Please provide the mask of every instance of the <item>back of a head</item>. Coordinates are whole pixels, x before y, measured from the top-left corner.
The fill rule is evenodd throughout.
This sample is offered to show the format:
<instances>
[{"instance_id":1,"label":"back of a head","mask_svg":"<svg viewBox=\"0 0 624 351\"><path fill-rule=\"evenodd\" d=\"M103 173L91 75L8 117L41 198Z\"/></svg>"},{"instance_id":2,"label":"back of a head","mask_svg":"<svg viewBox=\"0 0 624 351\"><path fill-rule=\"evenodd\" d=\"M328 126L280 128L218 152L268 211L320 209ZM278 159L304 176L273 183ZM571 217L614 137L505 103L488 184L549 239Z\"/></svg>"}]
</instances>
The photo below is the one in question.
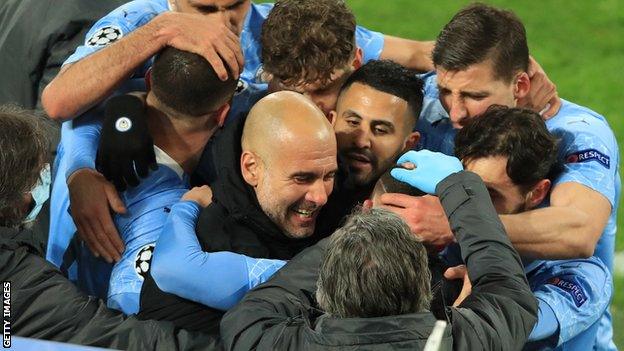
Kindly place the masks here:
<instances>
[{"instance_id":1,"label":"back of a head","mask_svg":"<svg viewBox=\"0 0 624 351\"><path fill-rule=\"evenodd\" d=\"M319 81L323 83L329 81L333 71L347 66L355 53L355 32L356 24L354 15L347 7L343 0L278 0L263 24L261 36L263 68L266 72L288 84Z\"/></svg>"},{"instance_id":2,"label":"back of a head","mask_svg":"<svg viewBox=\"0 0 624 351\"><path fill-rule=\"evenodd\" d=\"M321 266L318 280L317 299L321 308L330 315L339 318L361 318L389 316L420 312L429 308L431 298L430 281L431 277L428 267L427 253L425 247L412 234L406 223L392 212L382 209L373 209L366 211L357 212L348 217L345 224L332 235L330 243Z\"/></svg>"},{"instance_id":3,"label":"back of a head","mask_svg":"<svg viewBox=\"0 0 624 351\"><path fill-rule=\"evenodd\" d=\"M411 110L414 117L413 125L415 125L419 117L423 103L423 81L417 76L417 72L406 68L401 65L389 60L372 60L362 66L351 74L343 85L341 92L345 91L356 82L370 87L382 92L401 98L407 102Z\"/></svg>"},{"instance_id":4,"label":"back of a head","mask_svg":"<svg viewBox=\"0 0 624 351\"><path fill-rule=\"evenodd\" d=\"M230 77L225 81L221 81L208 61L201 56L193 53L184 51L171 47L167 47L161 51L156 58L152 67L151 80L151 90L162 104L173 111L186 116L202 116L217 110L230 100L236 88L237 81Z\"/></svg>"},{"instance_id":5,"label":"back of a head","mask_svg":"<svg viewBox=\"0 0 624 351\"><path fill-rule=\"evenodd\" d=\"M21 223L20 213L18 209L24 201L24 195L30 192L39 179L40 172L47 161L50 143L45 128L50 127L42 117L14 106L0 106L0 226L12 226Z\"/></svg>"},{"instance_id":6,"label":"back of a head","mask_svg":"<svg viewBox=\"0 0 624 351\"><path fill-rule=\"evenodd\" d=\"M529 54L524 26L517 16L511 12L478 3L468 6L457 13L438 35L433 52L433 62L436 67L451 71L461 71L472 65L491 59L493 63L495 78L510 82L516 73L528 69Z\"/></svg>"},{"instance_id":7,"label":"back of a head","mask_svg":"<svg viewBox=\"0 0 624 351\"><path fill-rule=\"evenodd\" d=\"M481 158L496 156L503 156L508 158L507 167L507 174L515 184L530 187L542 179L552 179L560 170L560 163L558 157L558 140L549 133L541 116L530 110L518 108L509 108L495 105L491 107L482 115L472 119L467 125L458 132L455 141L455 155L464 162Z\"/></svg>"},{"instance_id":8,"label":"back of a head","mask_svg":"<svg viewBox=\"0 0 624 351\"><path fill-rule=\"evenodd\" d=\"M371 193L371 198L375 204L377 199L382 195L386 193L398 193L407 195L412 196L422 196L427 194L419 189L408 184L400 181L394 178L391 174L392 168L383 174L379 179L376 184L372 194Z\"/></svg>"}]
</instances>

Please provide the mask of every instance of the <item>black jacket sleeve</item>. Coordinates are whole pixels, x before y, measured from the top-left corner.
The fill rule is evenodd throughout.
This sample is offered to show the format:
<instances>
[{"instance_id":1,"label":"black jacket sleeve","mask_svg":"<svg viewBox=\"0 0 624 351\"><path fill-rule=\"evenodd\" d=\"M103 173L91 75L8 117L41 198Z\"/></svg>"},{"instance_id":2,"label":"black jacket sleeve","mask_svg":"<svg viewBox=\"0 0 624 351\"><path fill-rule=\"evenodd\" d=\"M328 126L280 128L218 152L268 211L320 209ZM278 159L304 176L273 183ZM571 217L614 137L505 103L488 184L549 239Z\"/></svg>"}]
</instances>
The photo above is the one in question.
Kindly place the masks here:
<instances>
[{"instance_id":1,"label":"black jacket sleeve","mask_svg":"<svg viewBox=\"0 0 624 351\"><path fill-rule=\"evenodd\" d=\"M221 322L221 336L226 350L249 350L253 349L264 350L299 350L304 343L303 330L302 326L307 326L311 318L310 313L315 310L316 302L314 295L322 257L327 247L328 239L324 239L315 245L305 250L294 258L267 282L246 295L242 301L225 315Z\"/></svg>"},{"instance_id":2,"label":"black jacket sleeve","mask_svg":"<svg viewBox=\"0 0 624 351\"><path fill-rule=\"evenodd\" d=\"M446 212L453 231L461 248L462 254L472 285L472 292L458 308L453 308L451 312L454 348L465 350L518 350L522 348L536 320L537 314L537 303L528 285L520 258L511 243L498 216L495 211L483 182L476 174L469 172L459 172L448 177L438 185L436 191Z\"/></svg>"},{"instance_id":3,"label":"black jacket sleeve","mask_svg":"<svg viewBox=\"0 0 624 351\"><path fill-rule=\"evenodd\" d=\"M211 350L220 348L219 342L215 337L176 329L170 322L140 321L132 316L128 317L108 309L102 301L83 294L54 267L43 259L31 253L23 246L17 247L0 242L0 276L2 281L10 283L10 316L12 335L101 347L128 350L192 350L204 349Z\"/></svg>"}]
</instances>

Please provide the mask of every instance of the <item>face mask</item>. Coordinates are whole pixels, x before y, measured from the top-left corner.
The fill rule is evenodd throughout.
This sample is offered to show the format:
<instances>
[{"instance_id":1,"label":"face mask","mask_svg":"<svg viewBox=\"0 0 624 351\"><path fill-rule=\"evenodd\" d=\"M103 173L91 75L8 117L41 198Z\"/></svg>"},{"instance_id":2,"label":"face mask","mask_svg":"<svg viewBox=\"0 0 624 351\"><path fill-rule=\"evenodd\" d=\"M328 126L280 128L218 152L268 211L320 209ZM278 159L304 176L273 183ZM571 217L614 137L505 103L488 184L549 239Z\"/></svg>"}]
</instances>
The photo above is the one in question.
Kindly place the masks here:
<instances>
[{"instance_id":1,"label":"face mask","mask_svg":"<svg viewBox=\"0 0 624 351\"><path fill-rule=\"evenodd\" d=\"M30 192L34 202L34 205L32 209L25 219L23 223L28 223L35 220L44 204L48 199L50 194L51 174L50 169L50 165L46 164L41 171L39 180L31 192Z\"/></svg>"}]
</instances>

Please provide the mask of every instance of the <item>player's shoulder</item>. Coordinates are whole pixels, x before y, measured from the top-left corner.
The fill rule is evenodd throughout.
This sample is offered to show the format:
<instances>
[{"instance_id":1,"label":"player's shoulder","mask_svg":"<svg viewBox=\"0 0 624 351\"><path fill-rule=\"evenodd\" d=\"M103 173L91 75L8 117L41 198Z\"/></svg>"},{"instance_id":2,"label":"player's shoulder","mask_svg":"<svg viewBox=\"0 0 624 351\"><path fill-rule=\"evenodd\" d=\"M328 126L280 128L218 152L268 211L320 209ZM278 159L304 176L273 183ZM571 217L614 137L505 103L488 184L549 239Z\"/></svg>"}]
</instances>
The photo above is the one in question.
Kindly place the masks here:
<instances>
[{"instance_id":1,"label":"player's shoulder","mask_svg":"<svg viewBox=\"0 0 624 351\"><path fill-rule=\"evenodd\" d=\"M609 278L609 271L607 267L598 257L592 256L592 257L581 259L557 260L549 261L545 261L541 267L541 271L554 276L565 276L570 275L579 276L583 278L594 280L604 280Z\"/></svg>"},{"instance_id":2,"label":"player's shoulder","mask_svg":"<svg viewBox=\"0 0 624 351\"><path fill-rule=\"evenodd\" d=\"M585 132L589 131L594 132L601 132L609 134L613 134L613 133L605 117L589 108L562 99L562 105L558 113L552 118L547 120L546 124L549 130L557 129L561 129L573 132Z\"/></svg>"},{"instance_id":3,"label":"player's shoulder","mask_svg":"<svg viewBox=\"0 0 624 351\"><path fill-rule=\"evenodd\" d=\"M169 10L169 6L166 0L135 0L124 4L117 8L101 19L97 22L103 23L110 22L122 24L128 29L142 25L158 14Z\"/></svg>"}]
</instances>

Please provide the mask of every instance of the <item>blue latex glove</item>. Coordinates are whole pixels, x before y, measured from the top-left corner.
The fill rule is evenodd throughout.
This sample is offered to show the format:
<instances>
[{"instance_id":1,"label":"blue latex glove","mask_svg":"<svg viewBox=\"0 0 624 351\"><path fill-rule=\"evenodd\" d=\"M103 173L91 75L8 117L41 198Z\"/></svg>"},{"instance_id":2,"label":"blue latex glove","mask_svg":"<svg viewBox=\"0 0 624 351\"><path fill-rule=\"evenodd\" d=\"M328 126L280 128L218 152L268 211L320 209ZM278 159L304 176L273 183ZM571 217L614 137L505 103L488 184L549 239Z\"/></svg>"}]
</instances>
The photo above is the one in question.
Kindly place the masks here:
<instances>
[{"instance_id":1,"label":"blue latex glove","mask_svg":"<svg viewBox=\"0 0 624 351\"><path fill-rule=\"evenodd\" d=\"M391 171L391 175L396 179L419 189L430 194L435 194L436 185L445 178L452 174L463 170L462 164L456 157L448 156L444 154L427 150L410 151L401 156L397 162L399 164L410 162L415 165L416 169L395 168Z\"/></svg>"}]
</instances>

